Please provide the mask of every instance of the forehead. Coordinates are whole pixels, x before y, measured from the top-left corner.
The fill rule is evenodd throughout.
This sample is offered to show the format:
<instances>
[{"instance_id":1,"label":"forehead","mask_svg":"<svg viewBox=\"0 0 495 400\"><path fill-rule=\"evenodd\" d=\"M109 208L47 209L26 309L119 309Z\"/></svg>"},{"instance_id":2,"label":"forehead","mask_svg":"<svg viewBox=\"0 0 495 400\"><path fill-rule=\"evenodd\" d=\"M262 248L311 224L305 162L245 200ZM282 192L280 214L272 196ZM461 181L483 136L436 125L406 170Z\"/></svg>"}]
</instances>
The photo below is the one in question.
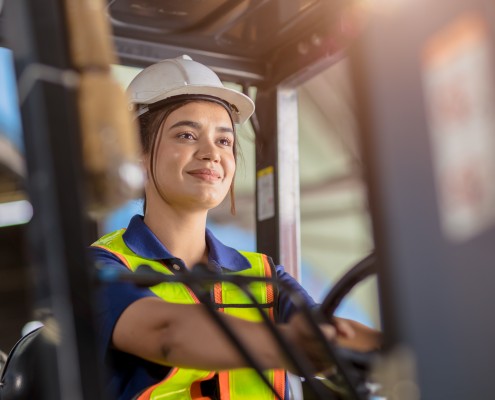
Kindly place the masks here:
<instances>
[{"instance_id":1,"label":"forehead","mask_svg":"<svg viewBox=\"0 0 495 400\"><path fill-rule=\"evenodd\" d=\"M171 125L181 120L190 120L202 123L213 123L230 127L232 127L232 120L230 115L226 108L222 105L214 102L200 100L196 101L192 101L182 105L178 108L171 112L166 121L165 120L166 125Z\"/></svg>"}]
</instances>

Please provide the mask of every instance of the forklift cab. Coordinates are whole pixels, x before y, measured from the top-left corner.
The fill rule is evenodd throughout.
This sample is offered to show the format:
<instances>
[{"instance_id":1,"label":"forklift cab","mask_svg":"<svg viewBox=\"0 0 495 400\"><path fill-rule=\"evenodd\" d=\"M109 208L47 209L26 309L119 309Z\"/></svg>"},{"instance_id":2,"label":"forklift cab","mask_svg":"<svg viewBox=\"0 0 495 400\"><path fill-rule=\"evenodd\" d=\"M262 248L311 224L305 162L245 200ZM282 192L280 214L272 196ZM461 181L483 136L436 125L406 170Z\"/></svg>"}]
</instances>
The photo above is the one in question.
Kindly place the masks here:
<instances>
[{"instance_id":1,"label":"forklift cab","mask_svg":"<svg viewBox=\"0 0 495 400\"><path fill-rule=\"evenodd\" d=\"M90 304L72 300L86 298L92 292L83 247L100 227L89 224L83 211L88 200L81 193L97 192L94 180L83 187L85 173L80 145L85 131L79 124L75 78L97 72L107 74L111 63L140 68L163 59L186 54L212 68L221 77L255 98L257 111L251 121L255 140L255 205L253 209L257 251L270 254L294 276L301 278L301 237L308 233L302 231L301 196L303 185L298 167L300 113L296 95L301 87L314 97L323 86L312 79L333 66L344 66L355 101L355 123L358 141L350 146L357 151L352 177L364 182L361 213L372 222L361 256L376 248L381 318L386 340L383 359L378 366L383 386L392 389L385 398L430 399L490 399L493 393L490 366L495 355L489 346L495 325L488 308L493 299L491 287L495 219L493 189L493 121L486 112L479 115L465 110L490 110L494 104L494 6L487 0L445 0L430 2L343 0L311 0L207 1L111 0L98 10L84 7L84 2L9 0L1 3L2 42L13 50L20 87L30 195L37 217L36 227L37 243L42 248L40 264L48 279L47 291L63 331L68 333L61 352L80 361L60 369L60 388L44 388L43 398L58 399L61 393L70 393L72 399L101 398L91 328L73 315L90 315ZM117 201L103 197L95 198L100 210L116 207ZM350 184L346 174L326 182L329 186ZM71 237L70 242L47 240L55 237ZM315 218L321 218L316 206L309 204ZM364 276L348 279L347 289ZM353 391L344 393L345 398L359 398ZM310 234L308 241L317 242L321 236ZM93 29L77 21L94 21ZM456 126L473 135L460 136ZM322 187L308 185L318 195ZM66 378L79 383L68 388Z\"/></svg>"},{"instance_id":2,"label":"forklift cab","mask_svg":"<svg viewBox=\"0 0 495 400\"><path fill-rule=\"evenodd\" d=\"M97 70L104 72L109 63L118 74L128 67L141 68L159 60L186 54L210 67L223 79L256 99L258 111L254 117L248 133L255 142L250 163L253 168L245 173L256 176L250 195L258 200L249 202L245 213L252 212L249 224L256 229L255 243L258 251L270 254L294 276L301 278L300 218L298 151L298 117L297 90L302 83L344 58L344 47L356 35L357 23L352 8L344 4L317 1L284 3L275 1L259 2L184 2L165 6L159 1L129 2L108 2L103 9L112 31L111 44L116 53L106 58L105 39L97 38L95 32L105 31L101 24L89 31L77 31L83 27L66 23L65 18L89 17L75 6L54 1L50 7L38 9L36 4L6 3L2 17L5 45L13 50L20 91L20 101L25 111L23 118L25 134L37 125L32 141L26 136L26 153L30 174L45 170L53 191L62 197L56 201L61 206L56 210L36 187L30 195L39 219L36 226L42 231L55 220L60 219L59 233L71 231L75 234L73 241L86 243L102 227L98 224L87 227L86 215L74 215L73 209L84 208L88 196L79 196L81 177L80 137L67 138L71 143L63 143L56 133L61 126L48 128L41 135L36 118L46 119L44 112L56 119L48 110L30 109L38 91L49 97L43 103L48 107L64 108L74 101L70 70L74 68L82 73ZM85 273L75 267L68 270L65 277L59 275L44 289L49 293L63 286L76 291L85 290L72 287ZM42 36L15 36L12 32L41 28L48 19L52 28ZM343 264L339 272L372 250L369 241ZM330 181L319 182L313 178L308 190L316 198ZM68 116L64 131L78 132L73 111L61 112ZM62 85L50 80L49 72L40 65L52 65L54 74L61 73ZM56 273L52 250L46 265L48 275ZM33 150L42 149L55 158L31 157ZM82 311L70 310L59 304L57 313L68 315ZM344 176L344 180L361 180L353 167L350 177ZM75 333L89 337L88 332L78 326ZM305 91L310 94L317 83L313 82ZM71 184L74 188L73 195L68 193ZM16 56L21 54L28 56L22 60ZM67 153L67 148L75 149L73 154ZM363 208L360 212L366 217L368 212ZM284 139L278 143L279 131ZM82 346L90 346L81 338ZM85 36L87 43L77 38ZM217 220L224 218L219 213Z\"/></svg>"}]
</instances>

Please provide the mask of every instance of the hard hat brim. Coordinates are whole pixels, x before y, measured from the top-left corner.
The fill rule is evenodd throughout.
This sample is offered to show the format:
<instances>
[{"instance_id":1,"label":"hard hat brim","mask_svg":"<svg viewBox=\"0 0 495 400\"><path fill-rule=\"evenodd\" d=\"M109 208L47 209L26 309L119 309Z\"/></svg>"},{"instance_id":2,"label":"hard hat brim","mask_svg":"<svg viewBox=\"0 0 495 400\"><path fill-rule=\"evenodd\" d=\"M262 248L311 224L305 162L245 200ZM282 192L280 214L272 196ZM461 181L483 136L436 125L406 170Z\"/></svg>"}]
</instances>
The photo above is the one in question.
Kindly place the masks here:
<instances>
[{"instance_id":1,"label":"hard hat brim","mask_svg":"<svg viewBox=\"0 0 495 400\"><path fill-rule=\"evenodd\" d=\"M197 85L186 85L171 89L164 93L160 93L160 95L146 98L133 98L132 101L137 104L148 105L164 100L168 98L183 95L204 95L216 97L233 105L239 111L232 114L233 119L235 124L242 124L248 120L253 113L255 108L254 102L247 96L235 90L224 87Z\"/></svg>"}]
</instances>

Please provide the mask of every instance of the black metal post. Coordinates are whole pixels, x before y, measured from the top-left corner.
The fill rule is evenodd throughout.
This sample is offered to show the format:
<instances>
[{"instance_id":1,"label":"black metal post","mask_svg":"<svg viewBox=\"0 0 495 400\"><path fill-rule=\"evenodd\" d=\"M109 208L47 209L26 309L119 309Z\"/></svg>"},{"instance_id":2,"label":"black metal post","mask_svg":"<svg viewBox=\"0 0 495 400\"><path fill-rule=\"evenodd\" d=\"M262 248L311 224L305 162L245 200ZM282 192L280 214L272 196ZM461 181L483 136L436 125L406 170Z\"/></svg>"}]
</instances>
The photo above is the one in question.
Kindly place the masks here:
<instances>
[{"instance_id":1,"label":"black metal post","mask_svg":"<svg viewBox=\"0 0 495 400\"><path fill-rule=\"evenodd\" d=\"M495 155L493 109L495 105L495 60L493 54L495 13L493 2L488 0L439 0L434 3L426 1L404 2L374 15L353 54L353 66L371 207L377 251L377 260L388 366L384 371L385 386L407 388L407 397L429 400L493 399L492 365L495 354L492 344L495 325L491 309L495 301L494 280L495 203L492 198L495 169L491 163Z\"/></svg>"},{"instance_id":2,"label":"black metal post","mask_svg":"<svg viewBox=\"0 0 495 400\"><path fill-rule=\"evenodd\" d=\"M4 31L7 45L13 50L19 90L28 174L28 189L34 212L31 235L31 257L45 285L37 288L41 301L45 301L53 313L53 318L45 328L47 334L54 325L56 334L54 338L57 371L45 369L38 371L42 375L43 389L40 398L52 400L62 400L102 399L100 369L97 360L97 351L93 323L93 303L91 295L90 265L86 257L85 247L88 242L88 225L84 212L84 192L82 176L81 150L76 103L75 76L71 71L63 9L63 3L59 0L12 0L6 3Z\"/></svg>"}]
</instances>

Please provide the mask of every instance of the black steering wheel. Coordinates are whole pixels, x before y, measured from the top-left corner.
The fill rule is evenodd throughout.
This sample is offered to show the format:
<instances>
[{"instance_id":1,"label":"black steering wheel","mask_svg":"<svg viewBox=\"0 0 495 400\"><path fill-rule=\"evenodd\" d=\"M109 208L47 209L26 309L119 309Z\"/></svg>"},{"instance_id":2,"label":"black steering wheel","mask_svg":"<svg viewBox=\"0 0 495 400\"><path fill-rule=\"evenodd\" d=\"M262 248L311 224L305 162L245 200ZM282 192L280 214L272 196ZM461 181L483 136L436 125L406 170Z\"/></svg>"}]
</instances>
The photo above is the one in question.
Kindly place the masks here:
<instances>
[{"instance_id":1,"label":"black steering wheel","mask_svg":"<svg viewBox=\"0 0 495 400\"><path fill-rule=\"evenodd\" d=\"M332 356L335 366L332 370L315 379L318 385L324 386L332 395L332 399L339 400L366 400L370 398L370 392L367 385L368 378L373 362L377 355L377 351L361 352L331 345L328 349ZM327 294L316 312L316 318L323 322L332 323L335 312L346 295L359 283L376 273L376 255L372 253L355 265L337 281ZM312 395L303 382L304 399L312 400Z\"/></svg>"},{"instance_id":2,"label":"black steering wheel","mask_svg":"<svg viewBox=\"0 0 495 400\"><path fill-rule=\"evenodd\" d=\"M335 285L330 290L325 297L320 306L321 313L325 316L332 317L343 299L356 285L370 276L376 273L376 257L373 252L355 265L339 279Z\"/></svg>"}]
</instances>

